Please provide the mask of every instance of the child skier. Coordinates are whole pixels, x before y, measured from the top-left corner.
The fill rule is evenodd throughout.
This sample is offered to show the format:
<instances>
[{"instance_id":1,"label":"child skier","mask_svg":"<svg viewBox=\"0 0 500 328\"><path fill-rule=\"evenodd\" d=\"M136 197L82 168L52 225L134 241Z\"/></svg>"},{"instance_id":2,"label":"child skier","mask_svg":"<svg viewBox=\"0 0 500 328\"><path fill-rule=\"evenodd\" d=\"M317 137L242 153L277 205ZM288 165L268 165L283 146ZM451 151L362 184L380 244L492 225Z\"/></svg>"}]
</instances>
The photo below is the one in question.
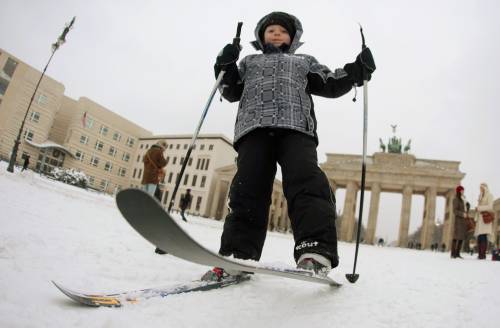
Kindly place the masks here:
<instances>
[{"instance_id":1,"label":"child skier","mask_svg":"<svg viewBox=\"0 0 500 328\"><path fill-rule=\"evenodd\" d=\"M339 97L349 92L354 85L361 86L364 80L369 80L375 69L375 64L370 51L367 47L357 56L356 61L332 72L310 55L294 54L301 44L300 39L303 32L300 21L292 15L282 12L273 12L261 19L255 29L256 40L251 44L263 53L246 56L239 62L239 70L236 64L239 56L240 48L231 44L226 45L216 59L215 72L217 76L222 69L225 73L220 88L222 96L230 102L240 101L235 126L234 147L238 153L236 173L231 184L229 196L229 213L226 217L219 251L220 255L259 261L266 236L269 209L277 163L281 166L284 192L287 202L295 242L294 257L298 268L314 271L318 275L325 276L339 263L335 222L336 216L335 199L326 176L318 166L316 147L318 143L317 126L311 94L331 98ZM204 280L220 280L228 273L218 267L204 274Z\"/></svg>"}]
</instances>

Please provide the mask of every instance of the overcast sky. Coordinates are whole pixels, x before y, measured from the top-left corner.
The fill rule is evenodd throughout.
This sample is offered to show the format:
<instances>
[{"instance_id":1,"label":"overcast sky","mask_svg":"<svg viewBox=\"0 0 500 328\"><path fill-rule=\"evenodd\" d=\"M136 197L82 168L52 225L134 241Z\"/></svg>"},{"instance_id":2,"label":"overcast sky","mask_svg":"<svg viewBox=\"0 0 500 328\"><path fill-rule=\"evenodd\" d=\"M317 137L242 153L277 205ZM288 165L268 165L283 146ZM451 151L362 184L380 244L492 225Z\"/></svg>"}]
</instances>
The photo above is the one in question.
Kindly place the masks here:
<instances>
[{"instance_id":1,"label":"overcast sky","mask_svg":"<svg viewBox=\"0 0 500 328\"><path fill-rule=\"evenodd\" d=\"M213 62L220 49L233 38L238 20L244 22L242 34L243 56L255 52L249 44L254 38L254 28L260 18L272 11L285 11L295 15L301 20L304 30L302 39L305 43L297 52L311 54L332 70L354 60L360 49L359 22L363 25L367 44L374 54L377 69L369 85L368 156L379 150L379 137L385 141L392 135L391 124L398 124L397 134L405 142L412 138L412 152L417 158L460 161L460 170L466 174L463 182L466 196L475 207L481 182L487 182L496 199L500 196L499 164L500 159L499 142L500 116L497 103L500 89L496 79L500 76L498 35L500 24L498 17L500 3L494 0L346 1L261 1L192 1L107 1L3 0L0 6L0 47L41 71L50 55L50 46L60 34L66 22L77 16L74 28L68 35L67 40L55 56L46 74L64 84L67 96L74 98L87 97L156 134L193 133L214 82ZM362 154L362 90L358 89L358 102L352 103L354 91L338 99L315 98L320 143L318 151L322 163L326 153ZM222 133L232 139L237 105L219 101L217 95L202 128L202 133ZM401 195L383 193L381 199L377 234L391 240L397 236L401 203ZM414 196L410 230L421 224L423 212L423 197ZM444 200L441 196L438 200L436 217L442 219L444 211ZM338 206L343 208L343 193L339 192Z\"/></svg>"}]
</instances>

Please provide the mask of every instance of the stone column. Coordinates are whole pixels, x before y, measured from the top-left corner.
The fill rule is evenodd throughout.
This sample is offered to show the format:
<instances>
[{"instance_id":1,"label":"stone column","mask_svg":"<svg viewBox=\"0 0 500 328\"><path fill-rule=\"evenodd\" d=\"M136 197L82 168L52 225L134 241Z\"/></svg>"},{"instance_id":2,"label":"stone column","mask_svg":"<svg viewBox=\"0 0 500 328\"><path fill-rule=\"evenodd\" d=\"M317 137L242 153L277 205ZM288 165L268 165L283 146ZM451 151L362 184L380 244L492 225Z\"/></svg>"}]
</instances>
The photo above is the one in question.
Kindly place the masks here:
<instances>
[{"instance_id":1,"label":"stone column","mask_svg":"<svg viewBox=\"0 0 500 328\"><path fill-rule=\"evenodd\" d=\"M365 244L374 244L375 234L378 215L381 188L379 183L374 183L371 187L371 191L370 208L369 212L368 223L365 235Z\"/></svg>"},{"instance_id":2,"label":"stone column","mask_svg":"<svg viewBox=\"0 0 500 328\"><path fill-rule=\"evenodd\" d=\"M334 194L336 194L337 187L336 183L332 180L329 179L330 186Z\"/></svg>"},{"instance_id":3,"label":"stone column","mask_svg":"<svg viewBox=\"0 0 500 328\"><path fill-rule=\"evenodd\" d=\"M225 220L225 219L229 212L229 198L228 200L231 182L226 181L224 182L225 184L223 190L223 192L221 192L221 197L223 197L223 207L222 216L221 220Z\"/></svg>"},{"instance_id":4,"label":"stone column","mask_svg":"<svg viewBox=\"0 0 500 328\"><path fill-rule=\"evenodd\" d=\"M408 238L411 209L412 195L413 191L411 186L405 186L403 189L403 196L401 212L400 221L398 240L398 247L408 247Z\"/></svg>"},{"instance_id":5,"label":"stone column","mask_svg":"<svg viewBox=\"0 0 500 328\"><path fill-rule=\"evenodd\" d=\"M210 217L214 218L214 220L217 216L217 212L218 208L219 200L221 196L220 194L221 184L221 180L219 176L217 176L216 179L216 183L212 201L211 206L210 213Z\"/></svg>"},{"instance_id":6,"label":"stone column","mask_svg":"<svg viewBox=\"0 0 500 328\"><path fill-rule=\"evenodd\" d=\"M355 223L355 214L358 188L356 183L353 181L347 182L347 186L344 205L342 216L341 235L341 240L349 242L352 241L353 232Z\"/></svg>"},{"instance_id":7,"label":"stone column","mask_svg":"<svg viewBox=\"0 0 500 328\"><path fill-rule=\"evenodd\" d=\"M443 230L443 234L441 242L446 245L446 250L450 249L451 242L453 235L454 220L453 209L453 200L455 196L455 190L449 190L446 197L445 213L445 217Z\"/></svg>"},{"instance_id":8,"label":"stone column","mask_svg":"<svg viewBox=\"0 0 500 328\"><path fill-rule=\"evenodd\" d=\"M422 249L426 249L431 245L435 222L436 198L437 192L435 187L431 187L426 190L425 196L425 213L422 231L421 238Z\"/></svg>"}]
</instances>

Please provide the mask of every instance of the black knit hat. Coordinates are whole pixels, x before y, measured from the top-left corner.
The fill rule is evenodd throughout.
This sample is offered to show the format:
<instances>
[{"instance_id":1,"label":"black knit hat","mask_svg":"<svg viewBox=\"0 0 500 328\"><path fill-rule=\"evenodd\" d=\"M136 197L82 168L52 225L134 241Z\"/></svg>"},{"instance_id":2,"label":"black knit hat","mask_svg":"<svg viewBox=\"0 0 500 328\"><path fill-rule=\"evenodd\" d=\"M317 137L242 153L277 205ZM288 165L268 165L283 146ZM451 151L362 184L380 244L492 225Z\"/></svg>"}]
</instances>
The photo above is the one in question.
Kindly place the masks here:
<instances>
[{"instance_id":1,"label":"black knit hat","mask_svg":"<svg viewBox=\"0 0 500 328\"><path fill-rule=\"evenodd\" d=\"M259 38L263 44L264 42L264 33L266 28L271 25L279 25L283 27L287 30L292 42L296 32L295 21L293 17L286 13L282 12L273 12L266 16L259 30Z\"/></svg>"}]
</instances>

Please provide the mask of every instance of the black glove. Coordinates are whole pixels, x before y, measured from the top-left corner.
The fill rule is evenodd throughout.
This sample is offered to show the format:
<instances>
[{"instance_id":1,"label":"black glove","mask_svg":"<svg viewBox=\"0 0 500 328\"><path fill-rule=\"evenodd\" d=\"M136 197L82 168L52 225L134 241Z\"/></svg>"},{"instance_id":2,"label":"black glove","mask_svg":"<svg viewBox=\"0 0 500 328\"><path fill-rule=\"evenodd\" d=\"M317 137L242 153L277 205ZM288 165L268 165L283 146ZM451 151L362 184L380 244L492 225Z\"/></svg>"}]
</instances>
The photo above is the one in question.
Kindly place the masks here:
<instances>
[{"instance_id":1,"label":"black glove","mask_svg":"<svg viewBox=\"0 0 500 328\"><path fill-rule=\"evenodd\" d=\"M227 44L218 55L216 61L216 66L225 66L234 63L238 60L241 49L239 45L237 46L236 46L232 44Z\"/></svg>"},{"instance_id":2,"label":"black glove","mask_svg":"<svg viewBox=\"0 0 500 328\"><path fill-rule=\"evenodd\" d=\"M363 86L363 80L370 81L372 73L376 70L376 66L372 55L370 50L367 46L356 58L355 62L344 65L344 69L348 74L349 76L357 86Z\"/></svg>"}]
</instances>

